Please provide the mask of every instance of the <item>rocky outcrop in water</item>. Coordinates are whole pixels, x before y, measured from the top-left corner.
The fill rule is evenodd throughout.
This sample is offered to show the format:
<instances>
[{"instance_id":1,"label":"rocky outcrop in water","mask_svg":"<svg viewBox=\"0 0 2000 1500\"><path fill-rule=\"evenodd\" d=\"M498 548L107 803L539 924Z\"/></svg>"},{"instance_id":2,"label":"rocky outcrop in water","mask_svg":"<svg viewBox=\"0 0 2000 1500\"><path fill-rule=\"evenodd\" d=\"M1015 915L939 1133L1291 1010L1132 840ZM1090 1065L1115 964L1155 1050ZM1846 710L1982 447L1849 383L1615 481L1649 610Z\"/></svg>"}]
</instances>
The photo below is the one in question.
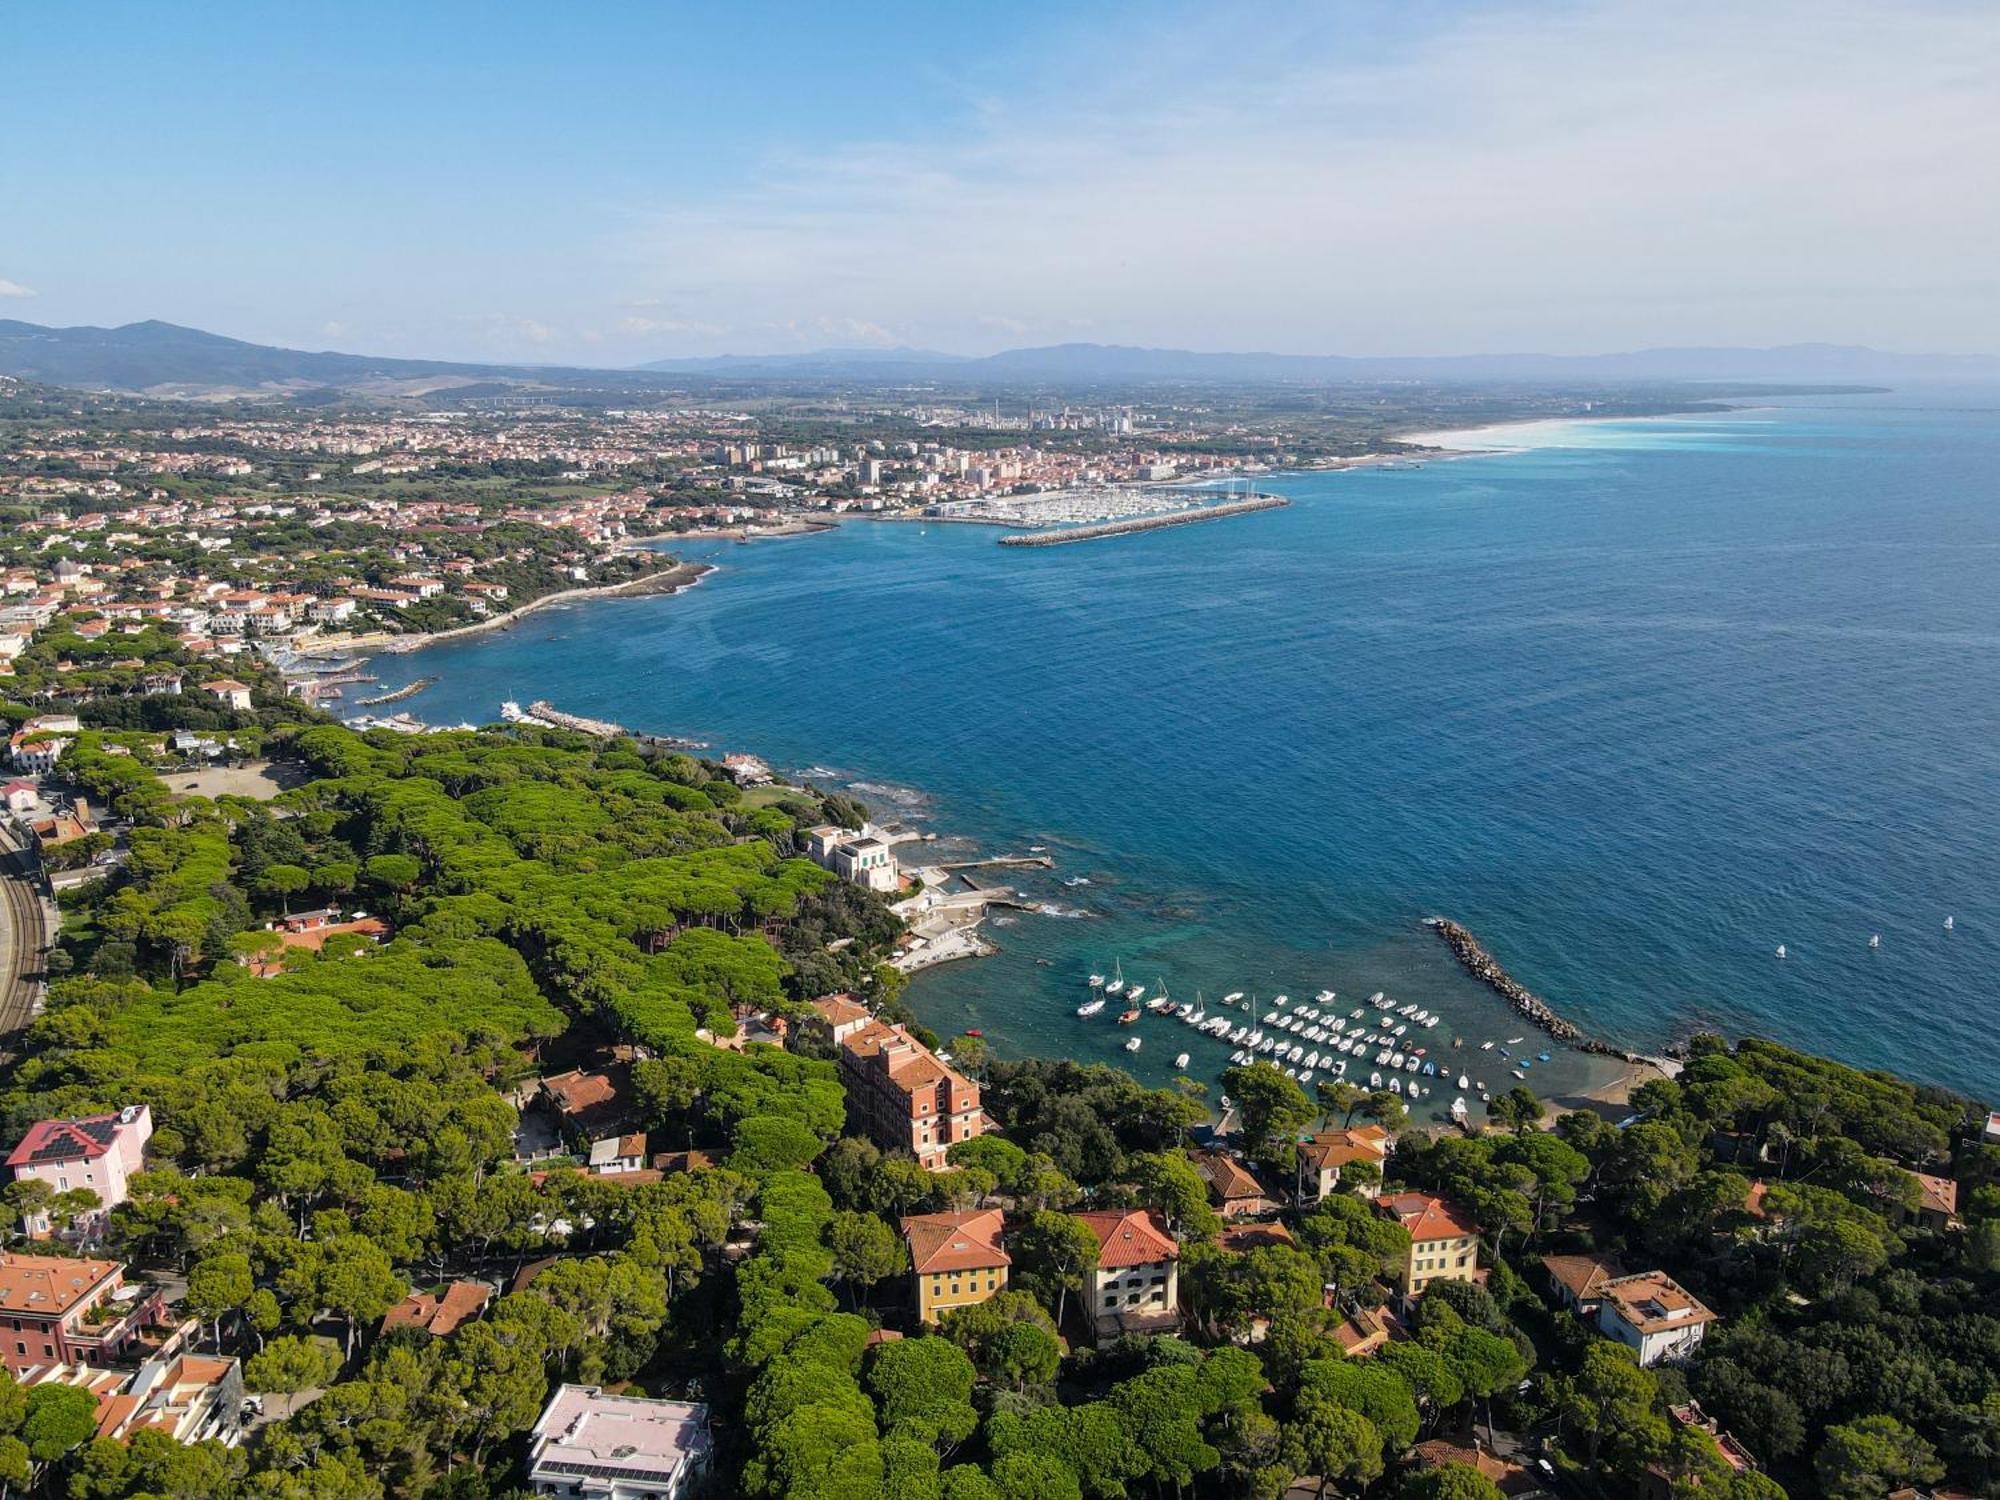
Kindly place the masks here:
<instances>
[{"instance_id":1,"label":"rocky outcrop in water","mask_svg":"<svg viewBox=\"0 0 2000 1500\"><path fill-rule=\"evenodd\" d=\"M1433 917L1424 919L1444 940L1465 969L1505 999L1518 1014L1553 1037L1588 1053L1625 1058L1631 1057L1625 1050L1585 1035L1579 1026L1559 1015L1543 1000L1511 977L1466 928L1446 918Z\"/></svg>"}]
</instances>

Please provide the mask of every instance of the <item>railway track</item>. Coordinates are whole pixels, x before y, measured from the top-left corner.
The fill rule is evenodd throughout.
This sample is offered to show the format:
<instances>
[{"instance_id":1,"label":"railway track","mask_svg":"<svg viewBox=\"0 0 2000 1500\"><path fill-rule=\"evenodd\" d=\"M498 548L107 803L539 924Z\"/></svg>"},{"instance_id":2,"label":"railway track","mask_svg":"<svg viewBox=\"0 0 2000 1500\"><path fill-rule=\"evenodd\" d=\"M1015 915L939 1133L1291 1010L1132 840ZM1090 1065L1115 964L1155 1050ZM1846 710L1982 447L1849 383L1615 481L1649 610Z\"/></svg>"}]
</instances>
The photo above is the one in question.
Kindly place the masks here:
<instances>
[{"instance_id":1,"label":"railway track","mask_svg":"<svg viewBox=\"0 0 2000 1500\"><path fill-rule=\"evenodd\" d=\"M24 1029L33 1018L48 937L43 905L33 878L30 856L16 847L10 836L0 833L0 1035Z\"/></svg>"}]
</instances>

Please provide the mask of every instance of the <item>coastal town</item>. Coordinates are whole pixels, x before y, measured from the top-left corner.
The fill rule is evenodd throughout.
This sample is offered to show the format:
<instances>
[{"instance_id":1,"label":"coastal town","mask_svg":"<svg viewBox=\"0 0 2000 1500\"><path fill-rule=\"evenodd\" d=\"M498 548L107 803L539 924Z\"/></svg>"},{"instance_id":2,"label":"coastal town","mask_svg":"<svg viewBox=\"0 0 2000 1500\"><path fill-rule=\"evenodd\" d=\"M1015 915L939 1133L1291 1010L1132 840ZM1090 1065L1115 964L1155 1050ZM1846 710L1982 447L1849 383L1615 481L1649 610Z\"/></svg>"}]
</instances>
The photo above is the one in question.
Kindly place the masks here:
<instances>
[{"instance_id":1,"label":"coastal town","mask_svg":"<svg viewBox=\"0 0 2000 1500\"><path fill-rule=\"evenodd\" d=\"M1196 1029L1163 1088L1099 1063L1002 1055L979 1029L940 1037L905 1000L909 975L993 951L990 916L1029 910L1047 852L980 856L745 751L637 731L538 698L484 727L429 723L403 708L431 679L385 689L370 660L573 599L689 586L673 537L782 537L832 524L992 525L1017 542L1094 538L1274 505L1253 476L1308 455L1168 406L877 405L861 439L731 410L161 411L133 401L82 426L36 417L0 453L0 706L9 719L0 941L0 1119L9 1153L0 1272L0 1481L77 1500L174 1493L280 1500L505 1494L991 1500L1182 1491L1219 1497L1838 1497L1955 1497L1992 1474L1962 1435L1987 1418L1978 1379L1926 1364L1901 1392L1801 1378L1816 1352L1896 1325L1994 1330L1979 1287L2000 1271L2000 1118L1978 1103L1757 1041L1695 1036L1668 1062L1601 1044L1521 984L1456 921L1429 921L1460 966L1542 1036L1625 1064L1615 1088L1543 1099L1545 1044L1456 1039L1416 1003L1221 999L1215 1017L1117 976L1076 976L1080 1018L1116 995L1126 1053L1175 1018ZM1915 1266L1951 1272L1966 1290L1890 1307ZM1419 460L1367 444L1313 462L1394 466Z\"/></svg>"}]
</instances>

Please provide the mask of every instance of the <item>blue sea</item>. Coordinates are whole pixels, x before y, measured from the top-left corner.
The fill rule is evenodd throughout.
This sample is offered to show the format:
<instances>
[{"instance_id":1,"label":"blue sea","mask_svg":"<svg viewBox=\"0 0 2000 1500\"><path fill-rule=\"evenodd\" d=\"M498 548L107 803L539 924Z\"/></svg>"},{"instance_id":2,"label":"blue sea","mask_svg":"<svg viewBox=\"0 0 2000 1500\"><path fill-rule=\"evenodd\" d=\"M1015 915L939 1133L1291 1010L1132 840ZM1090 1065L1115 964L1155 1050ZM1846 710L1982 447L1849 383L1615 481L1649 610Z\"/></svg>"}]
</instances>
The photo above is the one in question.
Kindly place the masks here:
<instances>
[{"instance_id":1,"label":"blue sea","mask_svg":"<svg viewBox=\"0 0 2000 1500\"><path fill-rule=\"evenodd\" d=\"M958 841L940 850L1052 854L1058 869L1016 882L1063 913L1006 917L988 928L1001 954L919 975L911 1003L941 1033L977 1025L999 1051L1111 1060L1159 1081L1182 1049L1212 1078L1229 1049L1148 1015L1137 1055L1108 1016L1077 1020L1087 972L1112 970L1183 997L1337 991L1343 1011L1378 990L1444 1013L1428 1045L1496 1089L1514 1082L1479 1042L1526 1035L1530 1084L1556 1097L1604 1080L1605 1062L1549 1046L1462 972L1420 919L1439 912L1466 924L1511 972L1595 1035L1653 1050L1698 1027L1752 1033L1991 1097L2000 1085L2000 390L1941 389L1809 399L1679 419L1531 424L1453 440L1502 450L1395 468L1279 477L1289 509L1054 550L1000 548L990 527L858 522L813 537L679 549L721 569L681 596L588 602L532 615L511 631L379 661L385 686L439 674L408 710L435 722L492 719L502 698L548 698L567 710L755 752Z\"/></svg>"}]
</instances>

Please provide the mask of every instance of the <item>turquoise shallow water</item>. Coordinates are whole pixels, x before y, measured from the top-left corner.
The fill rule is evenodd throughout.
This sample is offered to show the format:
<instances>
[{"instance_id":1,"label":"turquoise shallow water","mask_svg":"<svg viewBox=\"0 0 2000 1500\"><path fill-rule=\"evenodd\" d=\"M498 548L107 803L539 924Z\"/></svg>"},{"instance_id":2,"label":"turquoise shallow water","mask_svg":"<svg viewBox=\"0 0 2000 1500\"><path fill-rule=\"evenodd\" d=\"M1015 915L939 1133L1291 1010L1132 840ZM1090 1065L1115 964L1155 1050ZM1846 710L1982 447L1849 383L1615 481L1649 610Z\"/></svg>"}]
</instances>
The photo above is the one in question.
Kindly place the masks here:
<instances>
[{"instance_id":1,"label":"turquoise shallow water","mask_svg":"<svg viewBox=\"0 0 2000 1500\"><path fill-rule=\"evenodd\" d=\"M1114 1025L1073 1018L1085 972L1111 967L1180 996L1338 990L1343 1010L1378 988L1445 1013L1432 1046L1461 1034L1487 1083L1512 1083L1475 1043L1524 1033L1419 924L1432 911L1464 921L1518 977L1595 1033L1652 1048L1699 1023L1752 1032L1990 1095L2000 1073L2000 645L2000 391L1816 399L1702 419L1539 426L1507 435L1524 449L1397 470L1284 478L1290 509L1068 549L999 549L989 528L857 523L815 538L685 549L723 569L681 597L596 602L534 615L510 633L379 661L385 685L440 674L409 710L436 721L493 717L501 698L533 699L835 773L873 803L1002 853L1046 844L1061 866L1028 886L1078 914L1002 921L1001 956L920 976L912 1002L940 1031L978 1024L1001 1050L1104 1058L1160 1079L1183 1048L1211 1073L1228 1051L1150 1016L1136 1057ZM1529 1081L1558 1094L1599 1077L1592 1061L1556 1049Z\"/></svg>"}]
</instances>

